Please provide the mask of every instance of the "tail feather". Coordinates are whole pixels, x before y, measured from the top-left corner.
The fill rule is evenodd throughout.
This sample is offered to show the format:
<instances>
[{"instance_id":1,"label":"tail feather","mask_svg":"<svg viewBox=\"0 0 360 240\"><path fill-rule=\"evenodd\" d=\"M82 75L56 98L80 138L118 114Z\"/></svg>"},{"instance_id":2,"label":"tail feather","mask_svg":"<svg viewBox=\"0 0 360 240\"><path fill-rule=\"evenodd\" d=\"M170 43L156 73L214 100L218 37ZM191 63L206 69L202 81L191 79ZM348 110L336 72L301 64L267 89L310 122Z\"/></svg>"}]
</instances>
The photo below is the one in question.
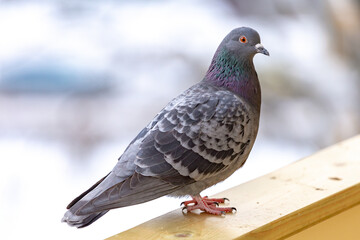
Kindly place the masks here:
<instances>
[{"instance_id":1,"label":"tail feather","mask_svg":"<svg viewBox=\"0 0 360 240\"><path fill-rule=\"evenodd\" d=\"M69 225L74 227L81 228L85 227L91 224L108 212L109 211L105 211L91 214L87 215L76 215L71 212L72 211L67 211L62 219L62 222L66 222Z\"/></svg>"},{"instance_id":2,"label":"tail feather","mask_svg":"<svg viewBox=\"0 0 360 240\"><path fill-rule=\"evenodd\" d=\"M173 185L159 178L144 176L138 173L136 173L126 178L118 176L112 172L111 172L86 191L72 201L68 206L68 210L61 221L68 223L66 224L80 228L83 227L88 226L106 213L111 209L133 205L149 201L168 194L175 191L182 186Z\"/></svg>"},{"instance_id":3,"label":"tail feather","mask_svg":"<svg viewBox=\"0 0 360 240\"><path fill-rule=\"evenodd\" d=\"M69 209L65 214L61 221L66 223L71 226L74 226L78 228L82 228L88 226L108 212L109 211L104 211L83 215L76 215L77 210L82 207L79 202L79 201L98 186L109 174L107 175L101 179L86 191L84 192L73 200L67 207L67 209Z\"/></svg>"}]
</instances>

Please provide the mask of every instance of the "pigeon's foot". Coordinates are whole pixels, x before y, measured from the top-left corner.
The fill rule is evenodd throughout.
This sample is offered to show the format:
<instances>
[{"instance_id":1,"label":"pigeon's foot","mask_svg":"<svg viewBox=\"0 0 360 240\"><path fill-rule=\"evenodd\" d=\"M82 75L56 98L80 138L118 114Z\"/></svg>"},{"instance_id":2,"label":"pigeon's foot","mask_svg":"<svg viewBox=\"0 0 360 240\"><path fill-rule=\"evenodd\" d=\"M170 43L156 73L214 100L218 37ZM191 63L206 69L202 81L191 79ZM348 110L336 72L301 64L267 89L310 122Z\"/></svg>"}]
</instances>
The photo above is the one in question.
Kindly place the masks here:
<instances>
[{"instance_id":1,"label":"pigeon's foot","mask_svg":"<svg viewBox=\"0 0 360 240\"><path fill-rule=\"evenodd\" d=\"M203 197L199 196L192 196L192 200L186 201L181 203L181 205L184 205L183 209L182 209L184 213L185 213L198 209L211 214L218 215L225 215L225 213L232 213L236 212L236 208L232 207L218 207L219 203L223 203L226 201L230 201L226 198L208 198L207 196Z\"/></svg>"}]
</instances>

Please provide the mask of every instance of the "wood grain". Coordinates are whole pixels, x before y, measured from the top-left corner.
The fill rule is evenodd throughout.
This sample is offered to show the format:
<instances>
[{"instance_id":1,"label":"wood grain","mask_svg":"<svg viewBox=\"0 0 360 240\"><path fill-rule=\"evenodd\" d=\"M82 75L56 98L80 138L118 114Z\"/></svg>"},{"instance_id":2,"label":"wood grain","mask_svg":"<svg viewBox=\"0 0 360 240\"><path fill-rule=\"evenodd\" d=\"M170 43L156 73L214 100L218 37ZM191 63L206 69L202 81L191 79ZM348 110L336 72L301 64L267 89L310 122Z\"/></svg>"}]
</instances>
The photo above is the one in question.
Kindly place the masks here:
<instances>
[{"instance_id":1,"label":"wood grain","mask_svg":"<svg viewBox=\"0 0 360 240\"><path fill-rule=\"evenodd\" d=\"M292 235L360 203L360 135L335 145L269 174L225 191L216 195L218 197L228 197L231 201L231 206L236 207L238 211L236 214L229 214L224 217L213 216L206 214L191 214L183 215L180 208L109 238L110 240L127 239L270 239L281 239Z\"/></svg>"}]
</instances>

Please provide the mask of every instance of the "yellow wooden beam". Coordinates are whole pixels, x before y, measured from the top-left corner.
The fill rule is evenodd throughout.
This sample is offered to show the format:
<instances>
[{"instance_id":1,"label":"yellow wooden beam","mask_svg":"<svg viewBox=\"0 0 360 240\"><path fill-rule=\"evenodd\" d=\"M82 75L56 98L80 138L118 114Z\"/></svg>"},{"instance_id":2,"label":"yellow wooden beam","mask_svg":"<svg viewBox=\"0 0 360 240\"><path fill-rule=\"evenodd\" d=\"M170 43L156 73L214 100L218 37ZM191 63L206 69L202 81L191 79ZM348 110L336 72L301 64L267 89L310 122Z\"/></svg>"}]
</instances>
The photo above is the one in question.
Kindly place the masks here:
<instances>
[{"instance_id":1,"label":"yellow wooden beam","mask_svg":"<svg viewBox=\"0 0 360 240\"><path fill-rule=\"evenodd\" d=\"M238 212L234 214L228 214L224 217L214 216L206 214L191 214L183 215L180 208L109 238L110 240L125 239L269 239L267 240L285 238L350 208L360 203L360 135L321 151L311 156L256 179L225 191L216 195L218 197L228 197L231 201L230 205L237 208Z\"/></svg>"},{"instance_id":2,"label":"yellow wooden beam","mask_svg":"<svg viewBox=\"0 0 360 240\"><path fill-rule=\"evenodd\" d=\"M358 205L340 213L319 223L289 237L285 240L313 240L355 240L359 239L360 235L360 230L359 226L360 222L360 203Z\"/></svg>"}]
</instances>

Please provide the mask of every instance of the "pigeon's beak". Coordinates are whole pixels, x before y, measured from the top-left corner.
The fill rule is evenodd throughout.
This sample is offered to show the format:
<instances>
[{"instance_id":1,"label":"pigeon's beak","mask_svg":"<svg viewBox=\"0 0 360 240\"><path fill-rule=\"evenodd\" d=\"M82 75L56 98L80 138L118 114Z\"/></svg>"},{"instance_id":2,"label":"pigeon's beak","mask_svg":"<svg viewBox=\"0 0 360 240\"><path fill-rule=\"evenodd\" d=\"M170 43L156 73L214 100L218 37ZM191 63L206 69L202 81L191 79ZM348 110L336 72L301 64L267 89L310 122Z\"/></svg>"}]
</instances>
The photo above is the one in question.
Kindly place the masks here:
<instances>
[{"instance_id":1,"label":"pigeon's beak","mask_svg":"<svg viewBox=\"0 0 360 240\"><path fill-rule=\"evenodd\" d=\"M265 55L269 56L269 52L266 50L262 44L259 43L255 45L255 46L257 53L261 53Z\"/></svg>"}]
</instances>

